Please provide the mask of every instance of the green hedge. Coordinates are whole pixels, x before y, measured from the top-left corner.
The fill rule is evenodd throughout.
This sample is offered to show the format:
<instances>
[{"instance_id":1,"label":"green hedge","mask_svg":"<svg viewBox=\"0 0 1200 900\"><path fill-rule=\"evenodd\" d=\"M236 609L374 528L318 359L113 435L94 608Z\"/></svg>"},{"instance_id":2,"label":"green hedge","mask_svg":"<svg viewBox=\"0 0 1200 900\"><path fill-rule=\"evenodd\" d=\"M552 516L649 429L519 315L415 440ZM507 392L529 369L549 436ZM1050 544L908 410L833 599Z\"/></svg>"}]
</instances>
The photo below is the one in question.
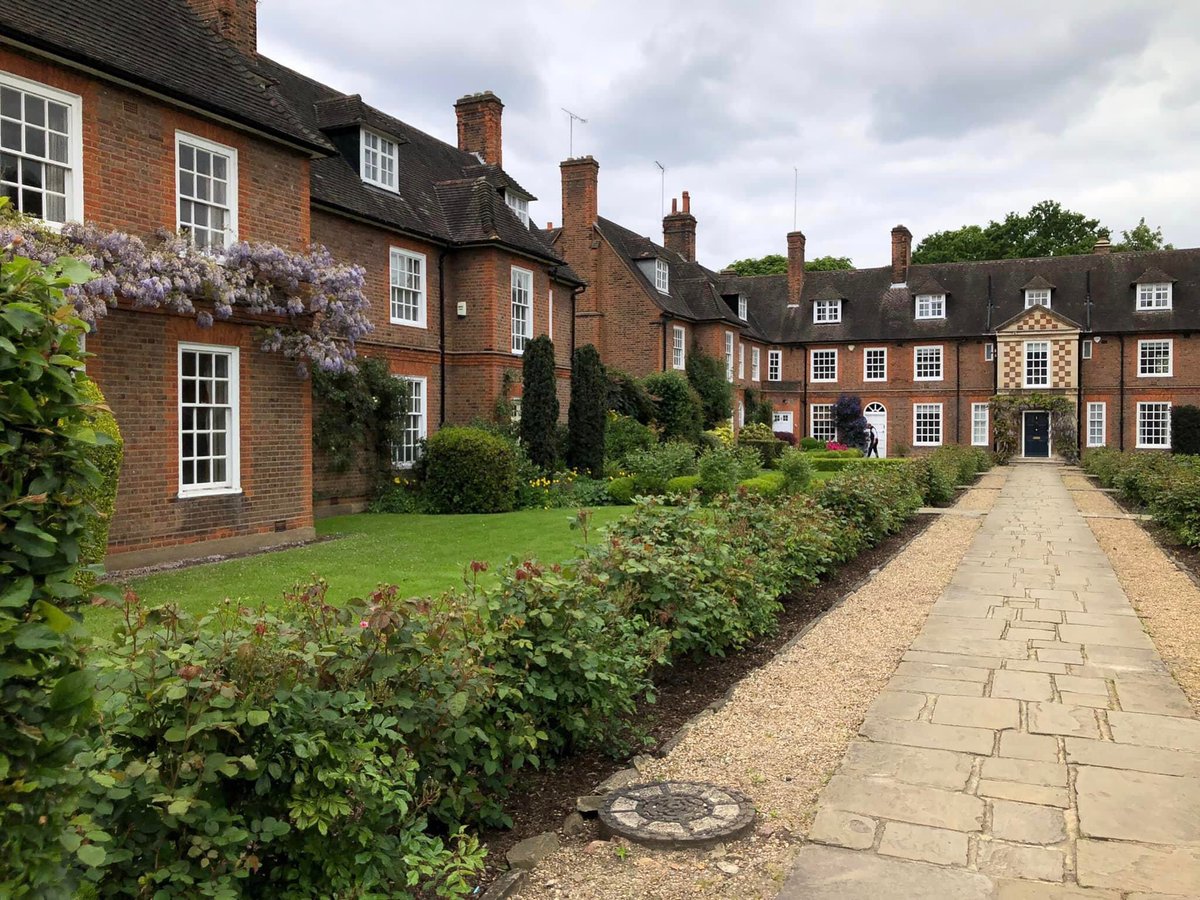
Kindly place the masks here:
<instances>
[{"instance_id":1,"label":"green hedge","mask_svg":"<svg viewBox=\"0 0 1200 900\"><path fill-rule=\"evenodd\" d=\"M430 510L437 513L491 513L511 511L514 507L517 490L517 461L515 449L506 439L481 429L466 427L453 427L440 429L428 440L424 461L425 480L424 495Z\"/></svg>"},{"instance_id":2,"label":"green hedge","mask_svg":"<svg viewBox=\"0 0 1200 900\"><path fill-rule=\"evenodd\" d=\"M608 486L608 494L614 504L619 505L627 505L631 503L635 492L635 479L629 475L610 479Z\"/></svg>"},{"instance_id":3,"label":"green hedge","mask_svg":"<svg viewBox=\"0 0 1200 900\"><path fill-rule=\"evenodd\" d=\"M763 496L772 497L782 493L787 483L787 479L783 472L771 471L749 479L739 482L739 487L743 488L749 493Z\"/></svg>"},{"instance_id":4,"label":"green hedge","mask_svg":"<svg viewBox=\"0 0 1200 900\"><path fill-rule=\"evenodd\" d=\"M700 489L700 475L688 475L686 476L680 476L670 479L667 484L665 493L670 496L685 496Z\"/></svg>"},{"instance_id":5,"label":"green hedge","mask_svg":"<svg viewBox=\"0 0 1200 900\"><path fill-rule=\"evenodd\" d=\"M1108 449L1097 449L1086 452L1082 463L1085 471L1097 476L1103 487L1115 488L1124 501L1148 509L1155 521L1170 531L1187 546L1200 548L1200 456L1139 451L1123 453Z\"/></svg>"},{"instance_id":6,"label":"green hedge","mask_svg":"<svg viewBox=\"0 0 1200 900\"><path fill-rule=\"evenodd\" d=\"M87 529L80 541L80 565L87 566L103 563L106 552L111 521L115 508L124 444L117 422L98 386L91 379L84 377L80 381L79 395L92 407L89 411L89 424L96 432L109 437L109 443L89 445L84 453L100 474L100 480L90 486L81 493L82 498L90 504L94 512ZM75 583L86 592L96 584L95 572L82 569L76 574Z\"/></svg>"}]
</instances>

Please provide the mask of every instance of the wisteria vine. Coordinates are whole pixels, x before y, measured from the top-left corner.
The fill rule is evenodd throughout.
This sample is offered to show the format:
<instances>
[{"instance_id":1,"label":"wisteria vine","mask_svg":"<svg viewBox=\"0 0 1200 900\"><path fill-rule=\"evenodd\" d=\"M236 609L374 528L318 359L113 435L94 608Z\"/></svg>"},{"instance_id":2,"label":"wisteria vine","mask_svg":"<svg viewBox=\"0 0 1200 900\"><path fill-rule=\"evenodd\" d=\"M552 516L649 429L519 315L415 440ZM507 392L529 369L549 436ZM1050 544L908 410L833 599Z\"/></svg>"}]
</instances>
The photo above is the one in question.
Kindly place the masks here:
<instances>
[{"instance_id":1,"label":"wisteria vine","mask_svg":"<svg viewBox=\"0 0 1200 900\"><path fill-rule=\"evenodd\" d=\"M373 329L367 315L368 300L363 292L365 273L361 267L337 263L325 247L315 246L305 253L289 251L272 244L239 242L229 246L220 257L198 249L180 235L159 231L151 242L122 232L106 230L91 224L66 224L57 232L25 217L0 220L0 247L4 253L24 255L49 265L65 254L86 263L97 276L69 291L81 318L96 326L110 308L126 304L134 309L157 308L195 316L199 326L210 327L214 318L227 319L236 308L252 314L287 318L287 324L264 323L262 349L299 360L303 373L311 366L337 373L353 366L355 343Z\"/></svg>"}]
</instances>

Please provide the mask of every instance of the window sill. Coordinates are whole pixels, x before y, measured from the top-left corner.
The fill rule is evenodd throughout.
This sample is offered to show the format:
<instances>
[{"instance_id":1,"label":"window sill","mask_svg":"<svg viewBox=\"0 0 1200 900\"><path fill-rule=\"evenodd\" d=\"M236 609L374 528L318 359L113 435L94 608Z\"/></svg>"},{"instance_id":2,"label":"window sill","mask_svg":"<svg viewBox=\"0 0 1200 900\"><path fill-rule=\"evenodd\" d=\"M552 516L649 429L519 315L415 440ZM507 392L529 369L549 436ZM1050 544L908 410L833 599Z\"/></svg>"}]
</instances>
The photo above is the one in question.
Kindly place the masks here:
<instances>
[{"instance_id":1,"label":"window sill","mask_svg":"<svg viewBox=\"0 0 1200 900\"><path fill-rule=\"evenodd\" d=\"M886 378L864 378L864 382L873 383L884 383L888 382Z\"/></svg>"},{"instance_id":2,"label":"window sill","mask_svg":"<svg viewBox=\"0 0 1200 900\"><path fill-rule=\"evenodd\" d=\"M1161 444L1157 445L1149 444L1137 443L1134 449L1144 449L1167 450L1171 449L1169 444Z\"/></svg>"},{"instance_id":3,"label":"window sill","mask_svg":"<svg viewBox=\"0 0 1200 900\"><path fill-rule=\"evenodd\" d=\"M914 376L914 382L940 382L945 380L943 376Z\"/></svg>"},{"instance_id":4,"label":"window sill","mask_svg":"<svg viewBox=\"0 0 1200 900\"><path fill-rule=\"evenodd\" d=\"M399 326L423 330L428 330L427 322L423 320L416 322L391 318L389 320L389 324Z\"/></svg>"},{"instance_id":5,"label":"window sill","mask_svg":"<svg viewBox=\"0 0 1200 900\"><path fill-rule=\"evenodd\" d=\"M1172 372L1165 373L1143 373L1139 372L1137 376L1139 378L1153 379L1156 378L1161 379L1170 378L1174 377Z\"/></svg>"},{"instance_id":6,"label":"window sill","mask_svg":"<svg viewBox=\"0 0 1200 900\"><path fill-rule=\"evenodd\" d=\"M820 383L833 384L837 383L837 378L829 379L825 379L811 378L809 383Z\"/></svg>"},{"instance_id":7,"label":"window sill","mask_svg":"<svg viewBox=\"0 0 1200 900\"><path fill-rule=\"evenodd\" d=\"M939 447L943 446L942 442L931 443L919 442L914 442L913 447Z\"/></svg>"},{"instance_id":8,"label":"window sill","mask_svg":"<svg viewBox=\"0 0 1200 900\"><path fill-rule=\"evenodd\" d=\"M239 487L231 487L229 488L217 488L200 490L178 491L175 497L178 500L186 500L213 497L242 495L245 492Z\"/></svg>"}]
</instances>

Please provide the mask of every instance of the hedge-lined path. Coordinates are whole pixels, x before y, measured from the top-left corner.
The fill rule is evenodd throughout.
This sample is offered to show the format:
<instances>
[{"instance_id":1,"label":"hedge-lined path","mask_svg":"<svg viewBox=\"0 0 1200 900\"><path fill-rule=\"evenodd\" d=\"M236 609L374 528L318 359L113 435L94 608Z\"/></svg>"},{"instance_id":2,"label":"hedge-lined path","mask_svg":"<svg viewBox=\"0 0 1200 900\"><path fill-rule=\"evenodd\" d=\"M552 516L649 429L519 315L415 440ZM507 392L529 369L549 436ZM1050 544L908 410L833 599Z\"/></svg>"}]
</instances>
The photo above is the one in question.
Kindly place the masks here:
<instances>
[{"instance_id":1,"label":"hedge-lined path","mask_svg":"<svg viewBox=\"0 0 1200 900\"><path fill-rule=\"evenodd\" d=\"M563 840L563 847L539 864L515 895L526 900L669 900L677 898L775 898L814 815L818 796L840 762L873 700L882 690L951 577L983 519L942 514L862 586L766 664L741 680L722 709L698 719L666 757L643 764L642 780L670 779L703 781L741 790L753 799L760 816L751 836L709 851L669 851L591 841L595 830ZM1009 472L1000 468L960 496L955 508L988 509Z\"/></svg>"},{"instance_id":2,"label":"hedge-lined path","mask_svg":"<svg viewBox=\"0 0 1200 900\"><path fill-rule=\"evenodd\" d=\"M821 794L816 819L780 900L883 900L887 898L978 898L982 900L1110 900L1200 896L1200 721L1146 633L1109 562L1054 465L1016 465L948 585L884 691L877 697L838 771Z\"/></svg>"}]
</instances>

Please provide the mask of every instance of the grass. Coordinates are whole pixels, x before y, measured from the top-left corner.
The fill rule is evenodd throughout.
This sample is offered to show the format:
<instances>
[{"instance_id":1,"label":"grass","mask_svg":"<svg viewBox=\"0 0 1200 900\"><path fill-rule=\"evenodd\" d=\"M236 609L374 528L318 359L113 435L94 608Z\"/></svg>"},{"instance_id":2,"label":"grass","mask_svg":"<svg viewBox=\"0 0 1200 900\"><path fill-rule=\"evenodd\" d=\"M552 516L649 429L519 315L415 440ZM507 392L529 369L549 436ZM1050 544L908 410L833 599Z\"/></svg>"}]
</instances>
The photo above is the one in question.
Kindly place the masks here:
<instances>
[{"instance_id":1,"label":"grass","mask_svg":"<svg viewBox=\"0 0 1200 900\"><path fill-rule=\"evenodd\" d=\"M148 606L176 601L187 613L202 614L228 597L251 604L277 605L284 591L316 574L329 581L329 598L334 602L364 596L381 583L396 583L407 596L437 593L462 584L463 570L473 560L489 561L493 569L513 556L534 556L548 562L559 562L575 557L583 540L579 531L569 528L574 509L549 509L490 515L439 516L408 514L366 514L329 518L317 522L317 535L334 539L306 546L151 575L128 582ZM118 622L116 611L95 607L87 612L85 622L94 633L105 633ZM592 525L595 529L618 518L627 508L603 507L594 510Z\"/></svg>"}]
</instances>

